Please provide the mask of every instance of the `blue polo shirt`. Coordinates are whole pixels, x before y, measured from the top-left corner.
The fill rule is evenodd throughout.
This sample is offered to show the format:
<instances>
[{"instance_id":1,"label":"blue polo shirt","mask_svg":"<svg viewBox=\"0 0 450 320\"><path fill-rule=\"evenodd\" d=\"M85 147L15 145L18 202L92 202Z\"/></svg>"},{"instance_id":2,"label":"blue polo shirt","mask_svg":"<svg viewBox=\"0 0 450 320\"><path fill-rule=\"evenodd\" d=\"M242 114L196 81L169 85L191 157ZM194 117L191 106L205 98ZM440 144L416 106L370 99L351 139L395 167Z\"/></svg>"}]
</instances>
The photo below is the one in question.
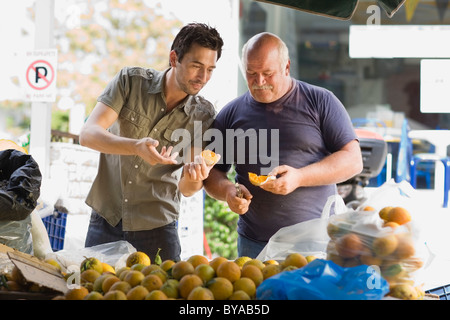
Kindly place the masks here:
<instances>
[{"instance_id":1,"label":"blue polo shirt","mask_svg":"<svg viewBox=\"0 0 450 320\"><path fill-rule=\"evenodd\" d=\"M248 92L230 102L218 114L212 126L222 132L223 141L215 141L215 146L223 145L222 150L215 150L223 156L216 167L226 173L234 163L236 171L236 180L247 187L253 196L249 211L238 219L238 233L250 239L260 241L268 241L272 235L282 227L319 217L328 196L336 194L336 184L313 187L301 187L287 195L276 195L251 184L248 178L248 172L265 175L278 165L287 165L298 168L314 163L340 149L349 142L357 138L349 116L341 102L328 90L294 79L294 84L291 90L284 96L275 102L267 104L255 101Z\"/></svg>"}]
</instances>

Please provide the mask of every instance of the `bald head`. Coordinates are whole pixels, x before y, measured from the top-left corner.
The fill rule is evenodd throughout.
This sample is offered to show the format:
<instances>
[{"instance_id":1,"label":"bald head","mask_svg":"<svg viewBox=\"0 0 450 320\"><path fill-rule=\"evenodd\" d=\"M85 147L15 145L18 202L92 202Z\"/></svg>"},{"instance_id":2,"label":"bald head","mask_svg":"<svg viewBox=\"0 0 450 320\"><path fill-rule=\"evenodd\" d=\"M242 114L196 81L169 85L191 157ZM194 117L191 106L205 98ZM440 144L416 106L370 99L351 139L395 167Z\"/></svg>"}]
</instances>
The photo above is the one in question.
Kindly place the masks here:
<instances>
[{"instance_id":1,"label":"bald head","mask_svg":"<svg viewBox=\"0 0 450 320\"><path fill-rule=\"evenodd\" d=\"M244 45L242 49L242 64L245 69L247 64L248 55L256 52L260 52L264 50L264 48L268 48L271 50L276 50L278 53L281 65L281 67L285 67L289 60L289 52L287 47L285 43L276 35L272 33L268 32L264 32L255 35L247 41Z\"/></svg>"},{"instance_id":2,"label":"bald head","mask_svg":"<svg viewBox=\"0 0 450 320\"><path fill-rule=\"evenodd\" d=\"M249 90L252 96L256 101L264 103L270 103L276 101L288 92L292 85L292 80L290 76L290 63L287 46L279 37L271 33L266 32L255 35L243 46L242 55L242 65L244 69Z\"/></svg>"}]
</instances>

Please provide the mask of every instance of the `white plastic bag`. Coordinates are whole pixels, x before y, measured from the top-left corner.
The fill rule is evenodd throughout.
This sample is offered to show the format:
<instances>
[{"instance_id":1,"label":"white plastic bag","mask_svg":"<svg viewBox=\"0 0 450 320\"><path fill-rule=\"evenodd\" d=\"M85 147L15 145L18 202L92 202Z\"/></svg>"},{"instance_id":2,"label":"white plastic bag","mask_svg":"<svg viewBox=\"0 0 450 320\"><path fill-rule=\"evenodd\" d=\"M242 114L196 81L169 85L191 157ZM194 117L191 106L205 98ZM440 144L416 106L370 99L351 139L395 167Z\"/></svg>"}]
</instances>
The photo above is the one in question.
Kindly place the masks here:
<instances>
[{"instance_id":1,"label":"white plastic bag","mask_svg":"<svg viewBox=\"0 0 450 320\"><path fill-rule=\"evenodd\" d=\"M340 196L337 194L329 197L323 209L321 217L282 228L273 235L265 247L256 258L261 261L272 260L283 260L288 254L297 252L305 256L311 255L322 259L326 257L326 251L327 245L330 239L327 233L327 225L332 205L334 204L334 210L335 214L339 214L349 210Z\"/></svg>"},{"instance_id":2,"label":"white plastic bag","mask_svg":"<svg viewBox=\"0 0 450 320\"><path fill-rule=\"evenodd\" d=\"M36 209L30 214L31 218L31 230L33 249L33 255L43 260L47 254L53 252L47 231L42 219Z\"/></svg>"},{"instance_id":3,"label":"white plastic bag","mask_svg":"<svg viewBox=\"0 0 450 320\"><path fill-rule=\"evenodd\" d=\"M0 243L18 250L18 251L30 254L32 253L33 247L32 239L31 234L31 216L29 215L22 220L14 221L0 221Z\"/></svg>"},{"instance_id":4,"label":"white plastic bag","mask_svg":"<svg viewBox=\"0 0 450 320\"><path fill-rule=\"evenodd\" d=\"M129 242L121 240L119 241L102 244L90 247L86 247L76 251L70 250L72 251L62 250L47 254L45 258L53 258L58 262L63 269L68 269L72 266L79 267L82 261L87 257L94 257L112 266L117 269L125 266L128 255L136 251L136 250Z\"/></svg>"},{"instance_id":5,"label":"white plastic bag","mask_svg":"<svg viewBox=\"0 0 450 320\"><path fill-rule=\"evenodd\" d=\"M391 179L372 191L364 202L360 204L356 210L361 210L367 206L373 207L375 211L379 211L383 208L387 206L399 206L403 207L409 211L413 214L417 209L417 204L414 200L418 198L417 191L408 182L404 180L398 183Z\"/></svg>"},{"instance_id":6,"label":"white plastic bag","mask_svg":"<svg viewBox=\"0 0 450 320\"><path fill-rule=\"evenodd\" d=\"M422 224L417 219L417 193L406 180L396 184L392 179L374 190L365 202L360 205L356 210L339 215L330 217L328 228L330 239L327 250L327 259L332 261L338 265L345 268L366 265L379 270L384 279L388 281L391 290L388 295L399 299L423 299L424 271L434 258L421 234ZM389 226L385 220L381 218L380 211L387 207L399 207L410 213L411 221Z\"/></svg>"}]
</instances>

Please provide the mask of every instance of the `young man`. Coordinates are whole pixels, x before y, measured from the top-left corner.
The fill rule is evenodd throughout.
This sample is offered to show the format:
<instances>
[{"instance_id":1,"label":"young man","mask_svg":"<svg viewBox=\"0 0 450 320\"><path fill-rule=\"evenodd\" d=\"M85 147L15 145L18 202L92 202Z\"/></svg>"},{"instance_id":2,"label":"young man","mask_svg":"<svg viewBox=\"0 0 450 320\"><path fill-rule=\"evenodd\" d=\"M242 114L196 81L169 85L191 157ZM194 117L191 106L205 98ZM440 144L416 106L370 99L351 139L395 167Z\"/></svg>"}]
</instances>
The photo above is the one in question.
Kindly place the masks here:
<instances>
[{"instance_id":1,"label":"young man","mask_svg":"<svg viewBox=\"0 0 450 320\"><path fill-rule=\"evenodd\" d=\"M180 192L188 196L201 189L210 169L204 162L195 164L187 163L182 170L183 164L177 160L179 153L171 153L179 142L173 136L174 130L186 130L186 136L194 138L194 125L200 123L203 132L209 128L215 115L215 110L211 103L197 95L209 80L221 55L223 42L217 30L204 24L192 23L182 28L175 38L169 55L170 67L163 71L138 67L127 67L122 69L108 85L100 96L96 105L80 133L80 144L101 152L98 173L85 202L93 209L85 244L89 246L126 239L139 251L143 251L153 258L159 247L162 259L179 260L181 251L176 223L179 214Z\"/></svg>"},{"instance_id":2,"label":"young man","mask_svg":"<svg viewBox=\"0 0 450 320\"><path fill-rule=\"evenodd\" d=\"M261 33L251 38L243 48L242 59L249 91L228 104L218 114L214 123L214 128L219 130L226 141L218 144L224 146L221 164L217 164L211 171L204 183L205 190L213 197L227 202L231 210L239 214L238 229L238 254L255 258L264 247L272 235L281 228L320 216L327 198L336 193L336 183L347 180L362 170L362 159L359 144L347 112L337 98L329 91L292 78L290 74L290 62L287 47L279 37L269 33ZM278 178L260 186L254 186L249 182L248 172L265 175L270 174ZM234 162L236 170L236 178L243 196L238 196L236 185L227 179L226 173ZM228 140L231 131L235 133L234 140Z\"/></svg>"}]
</instances>

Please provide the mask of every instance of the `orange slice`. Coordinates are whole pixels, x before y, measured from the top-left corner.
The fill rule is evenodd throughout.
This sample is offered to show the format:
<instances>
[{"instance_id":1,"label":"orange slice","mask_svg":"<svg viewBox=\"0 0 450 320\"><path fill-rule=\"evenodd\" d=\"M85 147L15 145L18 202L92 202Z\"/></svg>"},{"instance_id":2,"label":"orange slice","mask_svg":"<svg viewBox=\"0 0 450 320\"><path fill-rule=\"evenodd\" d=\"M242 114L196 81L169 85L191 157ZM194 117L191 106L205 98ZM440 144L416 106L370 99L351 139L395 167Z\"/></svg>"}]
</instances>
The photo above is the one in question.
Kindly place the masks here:
<instances>
[{"instance_id":1,"label":"orange slice","mask_svg":"<svg viewBox=\"0 0 450 320\"><path fill-rule=\"evenodd\" d=\"M28 154L27 150L24 148L18 145L14 142L11 140L4 139L0 139L0 151L1 151L9 149L14 149L22 152L26 154Z\"/></svg>"},{"instance_id":2,"label":"orange slice","mask_svg":"<svg viewBox=\"0 0 450 320\"><path fill-rule=\"evenodd\" d=\"M210 150L204 149L201 153L202 158L206 161L205 162L208 166L212 166L216 164L219 161L220 157L214 152Z\"/></svg>"},{"instance_id":3,"label":"orange slice","mask_svg":"<svg viewBox=\"0 0 450 320\"><path fill-rule=\"evenodd\" d=\"M256 186L260 186L264 184L269 181L277 179L274 177L276 176L266 175L258 175L254 173L249 172L248 174L250 182L254 185Z\"/></svg>"}]
</instances>

